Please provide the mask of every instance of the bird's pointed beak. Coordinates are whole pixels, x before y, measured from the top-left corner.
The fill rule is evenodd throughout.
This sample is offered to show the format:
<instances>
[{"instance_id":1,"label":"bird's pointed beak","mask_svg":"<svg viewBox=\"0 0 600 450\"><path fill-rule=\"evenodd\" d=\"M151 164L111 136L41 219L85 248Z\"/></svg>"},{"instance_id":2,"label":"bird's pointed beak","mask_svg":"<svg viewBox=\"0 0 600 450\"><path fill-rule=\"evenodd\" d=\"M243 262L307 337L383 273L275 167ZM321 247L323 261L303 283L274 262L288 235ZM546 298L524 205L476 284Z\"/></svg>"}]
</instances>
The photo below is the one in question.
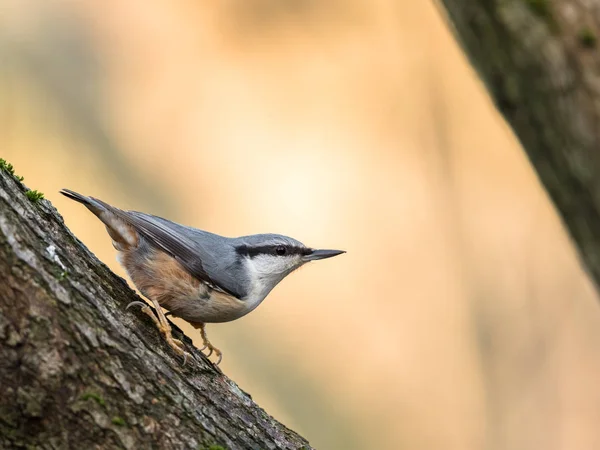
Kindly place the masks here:
<instances>
[{"instance_id":1,"label":"bird's pointed beak","mask_svg":"<svg viewBox=\"0 0 600 450\"><path fill-rule=\"evenodd\" d=\"M318 249L313 251L304 257L305 261L311 261L324 259L333 257L341 254L346 253L346 251L340 250L330 250Z\"/></svg>"}]
</instances>

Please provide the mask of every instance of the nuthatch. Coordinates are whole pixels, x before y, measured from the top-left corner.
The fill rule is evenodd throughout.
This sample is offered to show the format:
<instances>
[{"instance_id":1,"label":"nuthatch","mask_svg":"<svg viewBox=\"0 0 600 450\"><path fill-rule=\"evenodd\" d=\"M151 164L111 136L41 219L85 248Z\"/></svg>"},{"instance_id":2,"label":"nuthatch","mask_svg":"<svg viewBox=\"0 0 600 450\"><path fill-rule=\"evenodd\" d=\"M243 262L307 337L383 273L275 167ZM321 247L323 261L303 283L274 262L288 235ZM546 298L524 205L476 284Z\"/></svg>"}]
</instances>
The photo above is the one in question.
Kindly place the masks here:
<instances>
[{"instance_id":1,"label":"nuthatch","mask_svg":"<svg viewBox=\"0 0 600 450\"><path fill-rule=\"evenodd\" d=\"M230 238L178 224L156 216L139 212L121 210L93 197L87 197L64 188L60 193L83 204L104 223L115 248L119 252L118 259L139 291L152 302L156 310L156 314L143 302L134 302L127 306L138 305L150 316L175 352L186 358L182 342L172 337L169 323L161 308L168 310L171 315L184 319L200 330L204 345L209 351L209 357L213 350L218 357L217 365L221 360L223 353L209 342L204 324L233 321L254 310L283 278L307 262L332 257L346 252L339 250L315 250L290 237L274 234L262 234Z\"/></svg>"}]
</instances>

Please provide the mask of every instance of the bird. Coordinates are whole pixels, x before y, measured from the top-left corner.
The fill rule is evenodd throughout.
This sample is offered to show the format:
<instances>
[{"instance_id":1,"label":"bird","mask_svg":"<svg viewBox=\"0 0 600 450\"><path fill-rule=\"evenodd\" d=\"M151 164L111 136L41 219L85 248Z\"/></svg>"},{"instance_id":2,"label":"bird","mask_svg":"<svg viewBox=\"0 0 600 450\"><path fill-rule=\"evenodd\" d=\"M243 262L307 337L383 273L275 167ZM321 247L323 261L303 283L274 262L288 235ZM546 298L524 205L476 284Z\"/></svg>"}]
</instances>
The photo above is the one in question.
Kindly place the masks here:
<instances>
[{"instance_id":1,"label":"bird","mask_svg":"<svg viewBox=\"0 0 600 450\"><path fill-rule=\"evenodd\" d=\"M118 254L117 259L135 286L154 306L155 312L144 302L131 302L125 309L138 305L151 318L171 348L186 361L189 356L180 340L173 337L167 315L183 319L200 331L204 346L201 351L207 349L209 358L214 352L218 365L222 359L222 352L209 341L205 327L207 323L221 323L236 320L253 311L285 277L308 262L329 258L345 253L341 250L313 249L290 237L278 234L258 234L239 237L227 237L184 225L150 214L119 209L97 198L85 196L68 189L61 189L60 194L84 205L104 224Z\"/></svg>"}]
</instances>

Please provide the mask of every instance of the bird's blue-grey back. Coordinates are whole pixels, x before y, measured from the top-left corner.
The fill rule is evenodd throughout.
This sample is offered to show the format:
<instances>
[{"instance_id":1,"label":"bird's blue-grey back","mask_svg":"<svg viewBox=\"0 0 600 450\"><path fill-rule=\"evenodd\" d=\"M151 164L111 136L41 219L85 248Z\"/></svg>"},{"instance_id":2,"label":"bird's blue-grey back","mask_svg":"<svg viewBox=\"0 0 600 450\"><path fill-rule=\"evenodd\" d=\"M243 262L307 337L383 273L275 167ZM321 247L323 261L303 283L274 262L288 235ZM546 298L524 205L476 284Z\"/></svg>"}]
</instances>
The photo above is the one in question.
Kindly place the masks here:
<instances>
[{"instance_id":1,"label":"bird's blue-grey back","mask_svg":"<svg viewBox=\"0 0 600 450\"><path fill-rule=\"evenodd\" d=\"M194 276L239 298L244 298L247 294L246 289L248 285L245 280L246 276L241 259L237 257L235 246L235 239L222 236L202 230L182 225L159 217L144 213L130 211L125 213L129 217L129 221L140 231L143 236L156 246L167 252L176 259Z\"/></svg>"}]
</instances>

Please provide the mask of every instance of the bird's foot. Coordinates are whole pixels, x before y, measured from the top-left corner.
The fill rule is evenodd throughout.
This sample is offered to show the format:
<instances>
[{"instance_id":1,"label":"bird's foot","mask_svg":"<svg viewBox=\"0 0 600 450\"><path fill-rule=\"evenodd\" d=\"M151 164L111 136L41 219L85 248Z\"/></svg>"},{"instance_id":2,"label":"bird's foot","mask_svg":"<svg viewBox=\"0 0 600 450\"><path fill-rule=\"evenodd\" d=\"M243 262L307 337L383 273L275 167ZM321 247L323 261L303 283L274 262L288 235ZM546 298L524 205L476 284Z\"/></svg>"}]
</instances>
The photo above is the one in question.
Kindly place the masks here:
<instances>
[{"instance_id":1,"label":"bird's foot","mask_svg":"<svg viewBox=\"0 0 600 450\"><path fill-rule=\"evenodd\" d=\"M182 341L178 339L172 337L171 331L170 327L167 329L160 329L170 347L178 354L183 357L183 365L185 365L189 356L191 356L184 349L184 345Z\"/></svg>"},{"instance_id":2,"label":"bird's foot","mask_svg":"<svg viewBox=\"0 0 600 450\"><path fill-rule=\"evenodd\" d=\"M217 356L217 360L215 365L219 365L222 360L222 352L216 347L212 345L207 336L205 325L204 323L193 323L192 325L196 328L200 330L201 336L203 340L204 347L200 349L201 352L207 349L209 350L208 354L205 356L210 357L213 353Z\"/></svg>"},{"instance_id":3,"label":"bird's foot","mask_svg":"<svg viewBox=\"0 0 600 450\"><path fill-rule=\"evenodd\" d=\"M205 342L204 340L204 347L199 351L203 351L207 349L209 350L208 354L205 356L209 357L214 353L217 357L217 362L216 360L215 365L219 365L222 360L222 352L218 348L213 346L207 339Z\"/></svg>"},{"instance_id":4,"label":"bird's foot","mask_svg":"<svg viewBox=\"0 0 600 450\"><path fill-rule=\"evenodd\" d=\"M141 311L148 315L152 319L156 326L163 335L169 346L179 355L183 357L183 365L185 365L190 354L184 351L184 345L182 341L173 337L171 327L160 306L156 306L156 315L145 302L136 301L129 304L126 308L127 310L132 306L141 306Z\"/></svg>"}]
</instances>

